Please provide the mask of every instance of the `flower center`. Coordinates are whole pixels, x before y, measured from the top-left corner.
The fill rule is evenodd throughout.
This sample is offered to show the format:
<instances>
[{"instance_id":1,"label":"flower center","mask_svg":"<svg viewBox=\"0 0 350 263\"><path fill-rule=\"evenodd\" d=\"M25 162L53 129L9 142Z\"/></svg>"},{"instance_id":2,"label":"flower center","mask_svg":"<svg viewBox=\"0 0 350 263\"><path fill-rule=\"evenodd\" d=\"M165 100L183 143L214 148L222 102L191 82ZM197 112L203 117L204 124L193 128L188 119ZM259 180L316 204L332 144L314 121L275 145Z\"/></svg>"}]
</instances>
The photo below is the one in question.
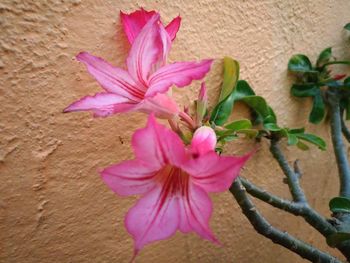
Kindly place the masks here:
<instances>
[{"instance_id":1,"label":"flower center","mask_svg":"<svg viewBox=\"0 0 350 263\"><path fill-rule=\"evenodd\" d=\"M184 196L187 195L188 191L189 175L185 172L179 168L171 165L167 165L161 169L157 174L157 178L162 185L162 194L166 196L170 195L168 194L175 195L180 195Z\"/></svg>"}]
</instances>

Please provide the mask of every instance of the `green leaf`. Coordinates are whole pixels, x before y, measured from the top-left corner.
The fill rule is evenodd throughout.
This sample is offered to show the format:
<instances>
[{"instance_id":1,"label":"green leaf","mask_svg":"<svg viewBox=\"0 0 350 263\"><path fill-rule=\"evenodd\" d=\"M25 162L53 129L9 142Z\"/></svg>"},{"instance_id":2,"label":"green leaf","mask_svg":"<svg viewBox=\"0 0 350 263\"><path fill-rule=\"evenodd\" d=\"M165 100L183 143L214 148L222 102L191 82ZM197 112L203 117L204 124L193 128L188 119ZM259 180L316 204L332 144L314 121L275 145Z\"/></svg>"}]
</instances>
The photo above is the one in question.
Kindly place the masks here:
<instances>
[{"instance_id":1,"label":"green leaf","mask_svg":"<svg viewBox=\"0 0 350 263\"><path fill-rule=\"evenodd\" d=\"M341 212L350 213L350 199L345 197L335 197L330 200L329 205L330 210L335 213Z\"/></svg>"},{"instance_id":2,"label":"green leaf","mask_svg":"<svg viewBox=\"0 0 350 263\"><path fill-rule=\"evenodd\" d=\"M332 234L328 236L326 240L328 245L331 247L335 247L341 243L345 241L346 241L350 240L350 233L344 232L338 232L333 234Z\"/></svg>"},{"instance_id":3,"label":"green leaf","mask_svg":"<svg viewBox=\"0 0 350 263\"><path fill-rule=\"evenodd\" d=\"M316 62L317 67L322 67L325 63L329 62L332 56L332 48L330 47L325 49L320 53L320 54L317 60L317 64Z\"/></svg>"},{"instance_id":4,"label":"green leaf","mask_svg":"<svg viewBox=\"0 0 350 263\"><path fill-rule=\"evenodd\" d=\"M308 72L313 71L312 69L312 65L308 57L302 54L299 54L292 56L288 63L288 68L290 71L297 72Z\"/></svg>"},{"instance_id":5,"label":"green leaf","mask_svg":"<svg viewBox=\"0 0 350 263\"><path fill-rule=\"evenodd\" d=\"M248 83L247 81L243 80L239 80L237 83L235 90L233 91L235 100L239 100L247 96L251 96L256 94L255 93Z\"/></svg>"},{"instance_id":6,"label":"green leaf","mask_svg":"<svg viewBox=\"0 0 350 263\"><path fill-rule=\"evenodd\" d=\"M237 83L235 88L229 96L218 104L215 107L212 112L210 120L211 123L215 123L217 125L222 125L226 122L229 117L231 113L233 108L234 102L243 98L246 96L255 95L254 91L251 88L247 82L243 80L239 80Z\"/></svg>"},{"instance_id":7,"label":"green leaf","mask_svg":"<svg viewBox=\"0 0 350 263\"><path fill-rule=\"evenodd\" d=\"M345 29L350 31L350 23L349 23L344 26Z\"/></svg>"},{"instance_id":8,"label":"green leaf","mask_svg":"<svg viewBox=\"0 0 350 263\"><path fill-rule=\"evenodd\" d=\"M294 134L301 140L302 140L306 141L315 145L320 149L322 150L326 150L326 142L321 138L315 135L306 133L300 133L298 134Z\"/></svg>"},{"instance_id":9,"label":"green leaf","mask_svg":"<svg viewBox=\"0 0 350 263\"><path fill-rule=\"evenodd\" d=\"M237 138L239 137L235 135L227 135L229 136L225 136L219 139L222 140L226 142L228 142L232 141Z\"/></svg>"},{"instance_id":10,"label":"green leaf","mask_svg":"<svg viewBox=\"0 0 350 263\"><path fill-rule=\"evenodd\" d=\"M288 145L296 145L298 142L298 138L295 134L287 133Z\"/></svg>"},{"instance_id":11,"label":"green leaf","mask_svg":"<svg viewBox=\"0 0 350 263\"><path fill-rule=\"evenodd\" d=\"M234 130L235 131L245 129L250 129L252 126L252 124L250 120L246 119L244 119L240 120L234 121L226 125L225 126L226 129Z\"/></svg>"},{"instance_id":12,"label":"green leaf","mask_svg":"<svg viewBox=\"0 0 350 263\"><path fill-rule=\"evenodd\" d=\"M236 132L239 133L244 134L249 138L255 138L258 134L259 133L258 130L254 129L243 129L245 130L240 130Z\"/></svg>"},{"instance_id":13,"label":"green leaf","mask_svg":"<svg viewBox=\"0 0 350 263\"><path fill-rule=\"evenodd\" d=\"M299 139L296 145L298 148L304 151L308 150L309 149L308 145L307 145L301 141Z\"/></svg>"},{"instance_id":14,"label":"green leaf","mask_svg":"<svg viewBox=\"0 0 350 263\"><path fill-rule=\"evenodd\" d=\"M221 88L221 94L220 92L219 103L232 93L232 91L235 87L239 77L239 63L235 60L229 57L224 57L224 65L223 82Z\"/></svg>"},{"instance_id":15,"label":"green leaf","mask_svg":"<svg viewBox=\"0 0 350 263\"><path fill-rule=\"evenodd\" d=\"M325 115L325 104L322 97L321 92L319 89L318 91L315 95L313 100L313 104L311 112L309 116L309 122L316 124L320 123L323 119Z\"/></svg>"},{"instance_id":16,"label":"green leaf","mask_svg":"<svg viewBox=\"0 0 350 263\"><path fill-rule=\"evenodd\" d=\"M315 96L318 92L319 88L315 85L308 85L298 84L294 84L291 89L291 94L296 97L306 97Z\"/></svg>"},{"instance_id":17,"label":"green leaf","mask_svg":"<svg viewBox=\"0 0 350 263\"><path fill-rule=\"evenodd\" d=\"M269 116L271 117L267 118L269 119L265 118L264 123L277 123L277 119L276 115L273 110L270 106L268 106Z\"/></svg>"},{"instance_id":18,"label":"green leaf","mask_svg":"<svg viewBox=\"0 0 350 263\"><path fill-rule=\"evenodd\" d=\"M260 96L248 96L241 99L241 100L263 117L263 119L264 119L269 116L270 116L270 112L267 104L264 98Z\"/></svg>"},{"instance_id":19,"label":"green leaf","mask_svg":"<svg viewBox=\"0 0 350 263\"><path fill-rule=\"evenodd\" d=\"M265 129L272 131L280 131L283 129L281 128L275 123L265 123L264 126Z\"/></svg>"},{"instance_id":20,"label":"green leaf","mask_svg":"<svg viewBox=\"0 0 350 263\"><path fill-rule=\"evenodd\" d=\"M294 134L300 133L304 133L305 132L305 128L298 128L296 129L289 129L289 131L287 132Z\"/></svg>"}]
</instances>

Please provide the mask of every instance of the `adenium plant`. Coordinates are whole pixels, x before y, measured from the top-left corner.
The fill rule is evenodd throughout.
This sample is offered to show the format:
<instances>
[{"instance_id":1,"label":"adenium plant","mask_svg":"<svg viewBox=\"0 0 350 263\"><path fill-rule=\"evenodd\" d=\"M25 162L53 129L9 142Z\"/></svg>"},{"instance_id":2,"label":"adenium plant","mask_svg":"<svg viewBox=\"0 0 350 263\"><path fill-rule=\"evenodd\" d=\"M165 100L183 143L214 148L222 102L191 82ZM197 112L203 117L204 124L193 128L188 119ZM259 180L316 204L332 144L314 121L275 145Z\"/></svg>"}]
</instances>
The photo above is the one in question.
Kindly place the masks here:
<instances>
[{"instance_id":1,"label":"adenium plant","mask_svg":"<svg viewBox=\"0 0 350 263\"><path fill-rule=\"evenodd\" d=\"M297 97L311 97L314 103L308 120L316 125L324 120L324 116L329 112L333 146L339 170L340 188L339 196L330 200L331 219L324 217L311 207L300 184L301 172L297 162L292 166L288 163L279 145L286 141L289 146L295 145L302 150L309 150L308 144L316 145L321 151L326 149L325 140L313 134L306 133L304 128L281 127L273 110L262 96L257 96L246 80L239 80L239 63L230 57L223 58L223 77L219 99L215 105L208 105L208 94L203 80L211 67L212 59L197 61L167 63L167 58L172 44L180 27L181 17L176 17L165 27L158 12L141 9L129 14L120 12L121 22L130 46L125 69L111 65L103 59L84 52L77 55L77 60L85 64L89 73L96 79L104 91L78 100L67 107L63 112L90 111L96 118L134 111L145 112L148 116L147 126L135 131L132 137L132 146L135 158L112 165L100 171L102 179L110 189L120 196L140 195L139 199L125 216L125 226L134 240L134 257L148 244L171 237L178 230L183 233L194 232L204 239L221 244L210 228L210 219L213 209L209 194L230 190L246 217L258 232L278 244L313 262L342 262L337 258L310 245L305 242L270 225L256 208L249 195L294 215L303 217L307 223L324 236L330 246L337 248L350 261L350 170L342 135L350 142L350 135L343 117L344 111L346 120L350 119L350 78L346 74L332 73L331 65L338 64L350 65L349 61L333 60L331 47L322 51L314 66L306 56L301 54L295 55L289 61L288 68L296 77L296 83L292 85L291 94ZM266 140L270 143L270 152L281 168L292 196L292 200L285 200L266 191L239 175L242 168L258 148L250 149L242 156L227 155L224 150L225 144L233 140L239 139L242 135L253 140L258 144ZM183 88L191 84L193 80L202 80L197 100L192 104L181 108L168 92L172 87ZM234 120L229 117L236 103L245 103L251 109L251 118ZM157 118L167 119L168 126L159 123ZM350 30L349 23L344 29Z\"/></svg>"}]
</instances>

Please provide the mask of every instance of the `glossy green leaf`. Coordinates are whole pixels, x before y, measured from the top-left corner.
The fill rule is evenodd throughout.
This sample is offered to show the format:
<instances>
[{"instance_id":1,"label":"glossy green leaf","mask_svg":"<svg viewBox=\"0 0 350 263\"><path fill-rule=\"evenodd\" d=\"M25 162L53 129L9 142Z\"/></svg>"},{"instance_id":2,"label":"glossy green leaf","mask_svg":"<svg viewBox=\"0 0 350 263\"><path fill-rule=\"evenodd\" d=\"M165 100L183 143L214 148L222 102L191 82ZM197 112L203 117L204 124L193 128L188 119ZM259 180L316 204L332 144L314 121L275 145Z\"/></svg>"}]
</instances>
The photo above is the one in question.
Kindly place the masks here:
<instances>
[{"instance_id":1,"label":"glossy green leaf","mask_svg":"<svg viewBox=\"0 0 350 263\"><path fill-rule=\"evenodd\" d=\"M325 49L320 53L320 54L317 60L317 64L316 62L317 67L322 67L325 63L329 62L332 56L332 48L330 47Z\"/></svg>"},{"instance_id":2,"label":"glossy green leaf","mask_svg":"<svg viewBox=\"0 0 350 263\"><path fill-rule=\"evenodd\" d=\"M271 115L267 104L264 98L259 96L248 96L241 99L241 101L242 101L248 105L251 108L261 115L263 119Z\"/></svg>"},{"instance_id":3,"label":"glossy green leaf","mask_svg":"<svg viewBox=\"0 0 350 263\"><path fill-rule=\"evenodd\" d=\"M333 234L332 234L328 236L326 240L328 245L331 247L335 247L341 243L345 241L346 241L350 240L350 233L344 232L338 232Z\"/></svg>"},{"instance_id":4,"label":"glossy green leaf","mask_svg":"<svg viewBox=\"0 0 350 263\"><path fill-rule=\"evenodd\" d=\"M224 65L223 70L224 68L223 77L223 82L221 87L221 91L219 99L219 102L223 101L228 96L230 95L235 87L239 77L239 63L235 60L229 57L226 57L222 60L224 61Z\"/></svg>"},{"instance_id":5,"label":"glossy green leaf","mask_svg":"<svg viewBox=\"0 0 350 263\"><path fill-rule=\"evenodd\" d=\"M345 29L350 31L350 23L349 23L344 26Z\"/></svg>"},{"instance_id":6,"label":"glossy green leaf","mask_svg":"<svg viewBox=\"0 0 350 263\"><path fill-rule=\"evenodd\" d=\"M216 106L213 110L211 116L210 120L211 122L216 124L217 125L223 125L227 120L231 114L233 108L234 102L243 98L246 96L250 96L255 94L247 82L243 80L239 80L237 83L235 88L229 96L218 104Z\"/></svg>"},{"instance_id":7,"label":"glossy green leaf","mask_svg":"<svg viewBox=\"0 0 350 263\"><path fill-rule=\"evenodd\" d=\"M269 116L268 120L267 118L265 118L264 123L277 123L277 119L276 115L273 110L270 106L268 106Z\"/></svg>"},{"instance_id":8,"label":"glossy green leaf","mask_svg":"<svg viewBox=\"0 0 350 263\"><path fill-rule=\"evenodd\" d=\"M287 132L294 134L300 133L304 133L305 132L305 128L298 128L296 129L289 129L289 131Z\"/></svg>"},{"instance_id":9,"label":"glossy green leaf","mask_svg":"<svg viewBox=\"0 0 350 263\"><path fill-rule=\"evenodd\" d=\"M325 115L325 104L322 97L321 92L322 91L318 90L317 89L318 93L316 93L313 99L313 104L311 112L309 116L309 122L316 124L320 123L323 119Z\"/></svg>"},{"instance_id":10,"label":"glossy green leaf","mask_svg":"<svg viewBox=\"0 0 350 263\"><path fill-rule=\"evenodd\" d=\"M330 200L329 205L330 210L334 213L343 212L350 213L350 199L345 197L335 197Z\"/></svg>"},{"instance_id":11,"label":"glossy green leaf","mask_svg":"<svg viewBox=\"0 0 350 263\"><path fill-rule=\"evenodd\" d=\"M309 149L308 145L307 145L301 141L299 139L296 145L298 148L304 151L308 150Z\"/></svg>"},{"instance_id":12,"label":"glossy green leaf","mask_svg":"<svg viewBox=\"0 0 350 263\"><path fill-rule=\"evenodd\" d=\"M310 97L315 96L318 92L319 88L315 85L310 85L294 84L291 89L291 94L296 97Z\"/></svg>"},{"instance_id":13,"label":"glossy green leaf","mask_svg":"<svg viewBox=\"0 0 350 263\"><path fill-rule=\"evenodd\" d=\"M288 145L296 145L298 142L298 138L295 134L287 133Z\"/></svg>"},{"instance_id":14,"label":"glossy green leaf","mask_svg":"<svg viewBox=\"0 0 350 263\"><path fill-rule=\"evenodd\" d=\"M250 120L246 119L244 119L240 120L234 121L226 125L225 126L226 129L234 130L235 131L245 129L250 129L252 126L252 124Z\"/></svg>"},{"instance_id":15,"label":"glossy green leaf","mask_svg":"<svg viewBox=\"0 0 350 263\"><path fill-rule=\"evenodd\" d=\"M288 63L288 68L290 71L297 72L308 72L312 71L312 65L308 57L302 54L298 54L293 56L292 56Z\"/></svg>"},{"instance_id":16,"label":"glossy green leaf","mask_svg":"<svg viewBox=\"0 0 350 263\"><path fill-rule=\"evenodd\" d=\"M275 123L265 123L264 126L265 129L272 131L280 131L283 129L281 128Z\"/></svg>"},{"instance_id":17,"label":"glossy green leaf","mask_svg":"<svg viewBox=\"0 0 350 263\"><path fill-rule=\"evenodd\" d=\"M320 149L322 150L326 150L326 142L321 138L315 135L306 133L301 133L299 134L294 134L301 140L302 140L306 141L315 145Z\"/></svg>"}]
</instances>

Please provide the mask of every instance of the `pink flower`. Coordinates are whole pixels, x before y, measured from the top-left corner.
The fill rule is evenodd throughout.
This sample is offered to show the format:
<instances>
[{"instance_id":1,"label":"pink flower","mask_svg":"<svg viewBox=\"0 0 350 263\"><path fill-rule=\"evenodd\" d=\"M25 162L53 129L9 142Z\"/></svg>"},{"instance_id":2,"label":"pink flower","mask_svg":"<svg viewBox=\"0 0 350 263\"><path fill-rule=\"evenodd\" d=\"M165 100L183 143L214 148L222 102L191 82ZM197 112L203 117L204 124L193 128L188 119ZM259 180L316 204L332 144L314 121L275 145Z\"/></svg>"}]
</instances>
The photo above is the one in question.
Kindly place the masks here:
<instances>
[{"instance_id":1,"label":"pink flower","mask_svg":"<svg viewBox=\"0 0 350 263\"><path fill-rule=\"evenodd\" d=\"M120 15L124 31L126 34L131 45L137 36L145 25L151 19L153 15L158 14L157 12L153 11L147 11L142 8L139 10L137 10L130 14L126 14L120 11ZM182 17L178 16L171 21L165 28L165 29L169 36L172 41L174 40L179 29Z\"/></svg>"},{"instance_id":2,"label":"pink flower","mask_svg":"<svg viewBox=\"0 0 350 263\"><path fill-rule=\"evenodd\" d=\"M101 173L103 180L114 192L121 196L142 195L136 204L128 212L125 219L126 228L133 238L135 247L135 255L147 244L158 240L162 240L171 237L178 230L184 233L194 232L204 239L217 243L216 239L209 226L209 222L212 212L212 205L208 192L219 192L226 191L239 174L241 168L250 156L250 154L242 157L226 157L218 156L215 152L216 136L214 131L208 127L201 127L195 133L190 146L186 147L176 133L157 123L151 114L146 127L135 132L132 139L132 144L136 159L122 162L104 169Z\"/></svg>"},{"instance_id":3,"label":"pink flower","mask_svg":"<svg viewBox=\"0 0 350 263\"><path fill-rule=\"evenodd\" d=\"M134 39L126 62L128 71L111 65L102 59L85 52L80 53L76 58L85 64L89 72L101 85L105 92L95 94L94 96L86 96L70 105L64 110L65 112L78 111L92 111L95 116L106 116L117 113L132 111L140 111L148 113L155 112L159 117L168 118L178 114L179 110L175 102L165 94L172 85L179 87L183 87L189 84L194 80L202 79L210 69L212 60L203 60L199 62L177 62L166 65L166 60L170 49L171 43L170 37L161 23L159 14L155 12L146 24ZM127 24L131 24L132 18L124 19Z\"/></svg>"}]
</instances>

